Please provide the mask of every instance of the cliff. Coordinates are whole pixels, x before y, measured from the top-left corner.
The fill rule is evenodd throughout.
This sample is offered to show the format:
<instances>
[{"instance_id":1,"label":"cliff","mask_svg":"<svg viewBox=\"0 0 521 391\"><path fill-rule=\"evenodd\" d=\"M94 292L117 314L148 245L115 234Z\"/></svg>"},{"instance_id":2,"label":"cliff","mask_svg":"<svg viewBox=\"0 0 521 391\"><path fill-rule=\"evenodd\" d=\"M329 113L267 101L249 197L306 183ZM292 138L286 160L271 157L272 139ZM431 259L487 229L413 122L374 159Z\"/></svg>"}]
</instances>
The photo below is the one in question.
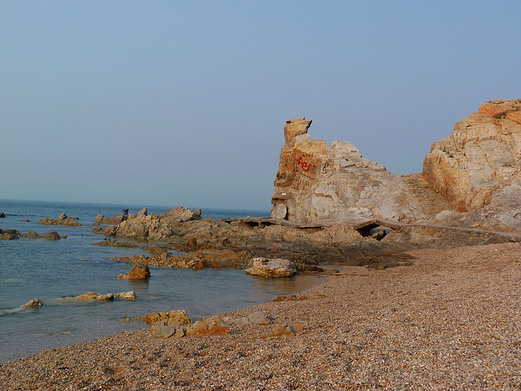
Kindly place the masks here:
<instances>
[{"instance_id":1,"label":"cliff","mask_svg":"<svg viewBox=\"0 0 521 391\"><path fill-rule=\"evenodd\" d=\"M430 152L425 159L423 173L408 175L396 175L389 172L380 164L363 158L358 148L346 141L334 141L330 147L324 140L315 140L307 133L312 121L303 117L287 121L284 127L285 143L281 151L279 166L275 181L275 191L272 197L272 218L304 223L314 223L326 225L337 223L351 223L371 219L393 220L407 223L438 224L509 231L521 231L521 202L519 198L521 187L521 178L519 171L521 164L521 100L509 101L498 100L483 104L478 111L455 125L453 135L433 144Z\"/></svg>"}]
</instances>

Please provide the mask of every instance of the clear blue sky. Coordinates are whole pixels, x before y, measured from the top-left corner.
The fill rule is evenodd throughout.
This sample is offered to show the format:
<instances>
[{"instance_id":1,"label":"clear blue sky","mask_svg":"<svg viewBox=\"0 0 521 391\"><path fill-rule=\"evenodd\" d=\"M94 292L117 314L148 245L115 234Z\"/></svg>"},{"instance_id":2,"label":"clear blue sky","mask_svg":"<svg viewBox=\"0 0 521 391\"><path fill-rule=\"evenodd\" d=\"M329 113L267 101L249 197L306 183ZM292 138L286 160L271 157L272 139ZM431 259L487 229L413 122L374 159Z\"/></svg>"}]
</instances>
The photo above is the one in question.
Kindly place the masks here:
<instances>
[{"instance_id":1,"label":"clear blue sky","mask_svg":"<svg viewBox=\"0 0 521 391\"><path fill-rule=\"evenodd\" d=\"M365 157L385 165L391 173L421 172L423 160L433 142L451 134L454 124L491 99L521 99L521 0L461 1L138 1L2 1L0 9L0 198L149 205L269 209L286 119L304 116L313 120L309 133L316 139L351 141Z\"/></svg>"}]
</instances>

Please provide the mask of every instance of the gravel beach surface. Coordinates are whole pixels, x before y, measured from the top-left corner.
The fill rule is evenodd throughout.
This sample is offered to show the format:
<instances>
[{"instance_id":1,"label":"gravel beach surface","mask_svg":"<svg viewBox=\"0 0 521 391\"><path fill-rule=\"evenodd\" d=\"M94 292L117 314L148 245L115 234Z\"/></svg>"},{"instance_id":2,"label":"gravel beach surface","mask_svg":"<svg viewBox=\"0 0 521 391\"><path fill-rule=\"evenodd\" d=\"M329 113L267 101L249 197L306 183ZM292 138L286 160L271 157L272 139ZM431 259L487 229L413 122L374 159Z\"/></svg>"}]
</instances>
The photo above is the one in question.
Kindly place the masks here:
<instances>
[{"instance_id":1,"label":"gravel beach surface","mask_svg":"<svg viewBox=\"0 0 521 391\"><path fill-rule=\"evenodd\" d=\"M228 315L239 318L261 310L277 322L265 325L230 326L230 335L160 340L151 338L149 329L127 332L85 343L47 351L0 366L0 389L5 390L348 390L388 389L393 390L521 390L521 246L515 243L440 250L421 250L409 252L412 265L381 269L345 267L338 276L331 276L327 283L300 294L300 299L266 303ZM291 336L274 337L273 332L281 324L302 324L303 330Z\"/></svg>"}]
</instances>

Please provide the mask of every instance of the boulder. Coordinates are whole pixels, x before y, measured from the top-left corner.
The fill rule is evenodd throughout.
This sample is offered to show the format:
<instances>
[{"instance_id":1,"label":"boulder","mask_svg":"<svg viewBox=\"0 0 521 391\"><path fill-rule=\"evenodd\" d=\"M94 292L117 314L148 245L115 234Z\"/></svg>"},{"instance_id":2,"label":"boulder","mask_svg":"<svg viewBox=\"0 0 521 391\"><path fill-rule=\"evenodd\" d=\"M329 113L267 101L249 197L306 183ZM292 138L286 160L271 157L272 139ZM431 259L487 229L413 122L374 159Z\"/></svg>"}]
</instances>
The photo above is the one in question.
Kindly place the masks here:
<instances>
[{"instance_id":1,"label":"boulder","mask_svg":"<svg viewBox=\"0 0 521 391\"><path fill-rule=\"evenodd\" d=\"M272 259L260 257L253 259L253 263L252 267L245 270L246 274L257 276L268 277L291 277L297 273L296 266L290 260L277 258L278 259Z\"/></svg>"},{"instance_id":2,"label":"boulder","mask_svg":"<svg viewBox=\"0 0 521 391\"><path fill-rule=\"evenodd\" d=\"M146 280L150 278L150 271L148 265L142 264L141 263L132 267L131 271L126 275L122 274L117 277L123 279L136 280Z\"/></svg>"},{"instance_id":3,"label":"boulder","mask_svg":"<svg viewBox=\"0 0 521 391\"><path fill-rule=\"evenodd\" d=\"M76 295L76 299L88 300L105 301L113 301L114 299L114 295L110 293L104 295L99 293L91 292L87 292L87 293L77 296Z\"/></svg>"},{"instance_id":4,"label":"boulder","mask_svg":"<svg viewBox=\"0 0 521 391\"><path fill-rule=\"evenodd\" d=\"M33 298L27 303L21 306L23 308L39 308L43 306L43 302L37 298Z\"/></svg>"},{"instance_id":5,"label":"boulder","mask_svg":"<svg viewBox=\"0 0 521 391\"><path fill-rule=\"evenodd\" d=\"M162 322L166 325L173 325L175 326L191 324L192 323L187 314L186 310L173 310L168 312L156 312L144 315L141 319L148 324L153 324L158 322Z\"/></svg>"}]
</instances>

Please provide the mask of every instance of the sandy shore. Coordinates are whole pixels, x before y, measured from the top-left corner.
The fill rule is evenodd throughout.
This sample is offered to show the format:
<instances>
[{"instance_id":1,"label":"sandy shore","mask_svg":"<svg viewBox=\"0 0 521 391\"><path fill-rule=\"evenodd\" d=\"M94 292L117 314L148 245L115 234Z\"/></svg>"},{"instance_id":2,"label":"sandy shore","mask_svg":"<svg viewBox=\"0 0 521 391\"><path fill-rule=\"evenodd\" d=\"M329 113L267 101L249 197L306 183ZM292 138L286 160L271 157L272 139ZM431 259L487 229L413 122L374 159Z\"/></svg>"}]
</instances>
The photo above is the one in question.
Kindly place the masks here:
<instances>
[{"instance_id":1,"label":"sandy shore","mask_svg":"<svg viewBox=\"0 0 521 391\"><path fill-rule=\"evenodd\" d=\"M377 389L404 390L432 389L477 390L521 390L521 245L510 243L444 250L421 250L410 252L413 264L380 270L352 267L345 268L340 276L332 276L327 283L302 294L307 300L272 302L236 312L232 316L244 316L259 310L286 323L302 322L304 330L294 336L269 337L277 325L231 326L231 335L215 337L194 337L172 340L151 340L149 330L128 332L82 344L52 350L0 366L0 390L164 390L175 389L198 390L354 390Z\"/></svg>"}]
</instances>

